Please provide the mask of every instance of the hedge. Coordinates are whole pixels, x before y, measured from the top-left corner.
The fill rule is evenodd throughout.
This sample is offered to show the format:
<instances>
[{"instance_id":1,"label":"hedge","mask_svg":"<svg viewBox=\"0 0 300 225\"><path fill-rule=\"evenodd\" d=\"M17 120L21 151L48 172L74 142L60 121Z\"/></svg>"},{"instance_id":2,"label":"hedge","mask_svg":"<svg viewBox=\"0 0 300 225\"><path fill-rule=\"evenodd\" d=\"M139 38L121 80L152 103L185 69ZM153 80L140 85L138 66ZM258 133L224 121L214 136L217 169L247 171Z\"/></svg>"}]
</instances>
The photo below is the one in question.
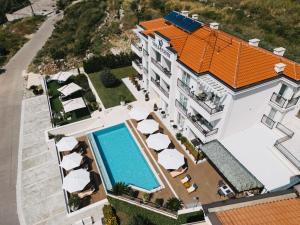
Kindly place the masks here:
<instances>
[{"instance_id":1,"label":"hedge","mask_svg":"<svg viewBox=\"0 0 300 225\"><path fill-rule=\"evenodd\" d=\"M129 66L133 63L131 62L137 57L132 53L122 53L118 55L115 55L111 54L104 56L94 56L88 59L83 62L83 67L86 73L92 73L100 71L107 67L111 69Z\"/></svg>"}]
</instances>

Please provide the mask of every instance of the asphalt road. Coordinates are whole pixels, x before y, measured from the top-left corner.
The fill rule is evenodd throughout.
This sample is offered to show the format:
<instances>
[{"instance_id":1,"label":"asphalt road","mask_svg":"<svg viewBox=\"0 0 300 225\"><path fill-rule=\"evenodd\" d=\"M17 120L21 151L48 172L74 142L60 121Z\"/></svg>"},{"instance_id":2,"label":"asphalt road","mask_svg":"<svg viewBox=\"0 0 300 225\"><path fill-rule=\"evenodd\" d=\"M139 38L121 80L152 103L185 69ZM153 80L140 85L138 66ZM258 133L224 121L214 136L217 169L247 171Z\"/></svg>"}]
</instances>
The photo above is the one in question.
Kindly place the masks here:
<instances>
[{"instance_id":1,"label":"asphalt road","mask_svg":"<svg viewBox=\"0 0 300 225\"><path fill-rule=\"evenodd\" d=\"M53 31L55 21L57 20L57 15L50 17L45 21L37 32L30 41L26 43L8 63L5 67L6 71L5 73L0 75L0 225L15 225L19 224L17 213L16 198L16 182L17 174L19 134L21 109L23 90L23 84L22 71L26 69L38 51L44 44Z\"/></svg>"}]
</instances>

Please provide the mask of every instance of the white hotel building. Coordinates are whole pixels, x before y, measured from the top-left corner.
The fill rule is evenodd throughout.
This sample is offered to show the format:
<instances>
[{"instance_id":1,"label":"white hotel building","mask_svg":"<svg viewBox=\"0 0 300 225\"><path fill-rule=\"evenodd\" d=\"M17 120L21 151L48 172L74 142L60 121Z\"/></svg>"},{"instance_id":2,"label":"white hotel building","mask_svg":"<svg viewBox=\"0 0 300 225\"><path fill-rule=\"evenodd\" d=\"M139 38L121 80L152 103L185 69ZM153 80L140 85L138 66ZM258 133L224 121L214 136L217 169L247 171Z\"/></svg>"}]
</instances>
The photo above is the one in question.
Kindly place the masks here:
<instances>
[{"instance_id":1,"label":"white hotel building","mask_svg":"<svg viewBox=\"0 0 300 225\"><path fill-rule=\"evenodd\" d=\"M197 20L197 15L189 18L186 12L179 13L173 12L162 19L157 19L140 23L134 30L138 41L131 45L132 51L138 56L138 60L132 62L133 66L142 77L141 86L150 93L150 97L157 99L157 103L166 116L165 121L177 124L177 129L191 140L197 138L204 144L217 140L242 164L263 183L267 191L277 190L286 188L300 181L298 177L300 169L300 120L297 116L299 109L300 83L300 65L283 57L285 49L281 47L274 49L273 53L259 47L259 39L252 39L247 42L219 30L217 22L206 25ZM179 23L183 16L186 23Z\"/></svg>"}]
</instances>

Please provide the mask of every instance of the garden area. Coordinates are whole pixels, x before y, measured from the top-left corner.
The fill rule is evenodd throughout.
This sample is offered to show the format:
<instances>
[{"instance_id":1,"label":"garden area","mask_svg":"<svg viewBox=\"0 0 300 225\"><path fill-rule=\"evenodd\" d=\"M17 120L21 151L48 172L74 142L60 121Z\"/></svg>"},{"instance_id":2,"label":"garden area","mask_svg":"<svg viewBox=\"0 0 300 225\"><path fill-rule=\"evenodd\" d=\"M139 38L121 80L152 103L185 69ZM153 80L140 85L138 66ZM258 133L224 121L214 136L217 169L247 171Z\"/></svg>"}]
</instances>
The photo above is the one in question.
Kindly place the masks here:
<instances>
[{"instance_id":1,"label":"garden area","mask_svg":"<svg viewBox=\"0 0 300 225\"><path fill-rule=\"evenodd\" d=\"M98 109L98 105L96 99L91 90L89 86L88 81L85 75L81 74L76 76L73 76L66 81L62 84L55 80L47 80L47 86L49 98L52 114L52 122L55 126L59 126L71 123L85 119L90 118L92 112ZM87 107L75 110L70 112L64 113L64 111L61 98L60 93L58 89L65 85L69 84L74 83L81 87L82 90L75 92L63 100L66 101L68 100L82 97Z\"/></svg>"},{"instance_id":2,"label":"garden area","mask_svg":"<svg viewBox=\"0 0 300 225\"><path fill-rule=\"evenodd\" d=\"M120 102L123 101L127 103L135 101L135 98L122 81L121 79L132 76L136 75L136 71L130 66L126 66L128 67L123 67L115 69L104 69L99 72L89 74L89 77L93 84L105 108L108 108L120 105Z\"/></svg>"},{"instance_id":3,"label":"garden area","mask_svg":"<svg viewBox=\"0 0 300 225\"><path fill-rule=\"evenodd\" d=\"M160 224L167 225L178 225L186 223L190 223L198 221L203 221L204 219L203 211L199 211L191 213L179 215L177 220L149 210L128 203L111 197L107 197L111 205L107 206L103 209L104 215L105 224L118 225L162 225ZM107 222L112 220L112 223Z\"/></svg>"},{"instance_id":4,"label":"garden area","mask_svg":"<svg viewBox=\"0 0 300 225\"><path fill-rule=\"evenodd\" d=\"M35 17L30 17L13 21L14 22L8 22L3 25L0 25L0 67L6 64L11 57L29 40L29 35L35 33L35 32L39 27L45 19L45 17L43 16L33 16Z\"/></svg>"}]
</instances>

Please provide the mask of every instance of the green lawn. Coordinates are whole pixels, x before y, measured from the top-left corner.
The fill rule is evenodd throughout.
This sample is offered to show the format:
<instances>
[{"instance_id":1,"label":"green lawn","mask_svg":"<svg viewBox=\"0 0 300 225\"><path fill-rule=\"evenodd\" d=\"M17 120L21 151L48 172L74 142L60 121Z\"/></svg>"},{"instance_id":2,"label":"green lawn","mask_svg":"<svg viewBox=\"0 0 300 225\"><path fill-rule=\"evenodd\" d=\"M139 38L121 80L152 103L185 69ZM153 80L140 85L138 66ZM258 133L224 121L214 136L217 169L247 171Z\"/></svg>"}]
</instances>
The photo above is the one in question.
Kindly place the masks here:
<instances>
[{"instance_id":1,"label":"green lawn","mask_svg":"<svg viewBox=\"0 0 300 225\"><path fill-rule=\"evenodd\" d=\"M89 74L89 76L105 108L108 108L116 106L120 104L120 96L124 96L126 100L127 104L129 102L135 101L135 98L122 81L119 86L112 88L108 88L104 87L100 79L100 72L96 72L98 73ZM114 75L118 78L120 79L125 78L131 75L136 74L136 71L130 66L111 70Z\"/></svg>"}]
</instances>

